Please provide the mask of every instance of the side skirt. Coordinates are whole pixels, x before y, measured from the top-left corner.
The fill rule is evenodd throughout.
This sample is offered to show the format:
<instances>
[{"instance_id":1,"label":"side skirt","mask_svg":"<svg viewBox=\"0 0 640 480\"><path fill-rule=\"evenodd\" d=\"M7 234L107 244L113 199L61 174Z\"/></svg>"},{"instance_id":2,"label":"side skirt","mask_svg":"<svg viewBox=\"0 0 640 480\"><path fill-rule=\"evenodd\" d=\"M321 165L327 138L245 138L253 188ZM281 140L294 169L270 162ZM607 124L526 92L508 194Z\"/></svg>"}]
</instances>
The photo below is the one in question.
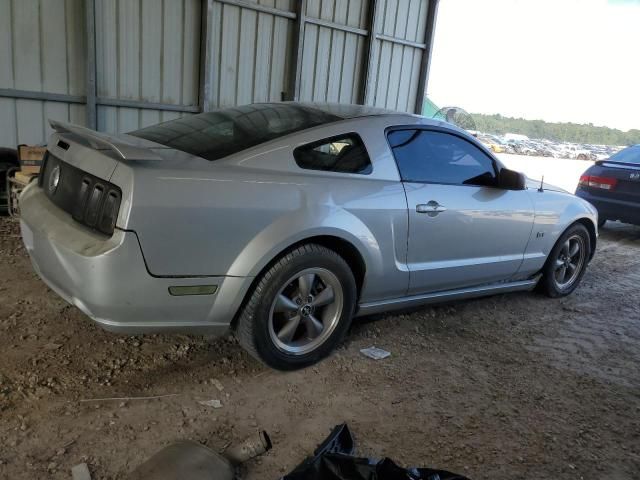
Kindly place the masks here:
<instances>
[{"instance_id":1,"label":"side skirt","mask_svg":"<svg viewBox=\"0 0 640 480\"><path fill-rule=\"evenodd\" d=\"M486 285L461 289L430 293L360 304L356 316L361 316L385 312L393 310L409 308L422 305L445 302L452 300L457 300L468 299L504 293L533 290L541 276L538 275L531 279L506 283Z\"/></svg>"}]
</instances>

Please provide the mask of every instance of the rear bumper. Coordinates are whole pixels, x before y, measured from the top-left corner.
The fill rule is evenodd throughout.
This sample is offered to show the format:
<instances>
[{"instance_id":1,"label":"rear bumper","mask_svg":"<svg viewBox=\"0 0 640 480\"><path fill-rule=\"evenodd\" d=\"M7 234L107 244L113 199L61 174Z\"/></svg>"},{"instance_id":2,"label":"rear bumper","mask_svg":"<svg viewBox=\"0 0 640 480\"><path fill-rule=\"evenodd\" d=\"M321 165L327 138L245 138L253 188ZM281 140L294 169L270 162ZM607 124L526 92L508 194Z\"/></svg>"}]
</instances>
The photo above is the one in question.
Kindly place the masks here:
<instances>
[{"instance_id":1,"label":"rear bumper","mask_svg":"<svg viewBox=\"0 0 640 480\"><path fill-rule=\"evenodd\" d=\"M203 333L222 334L226 332L250 279L233 277L168 278L152 276L147 270L137 237L134 232L118 230L109 238L95 233L72 220L70 216L54 205L34 183L26 189L21 198L21 234L35 270L48 286L67 301L77 307L107 330L129 334L174 331L189 333ZM171 296L168 290L170 286L206 285L217 285L217 292L212 295Z\"/></svg>"},{"instance_id":2,"label":"rear bumper","mask_svg":"<svg viewBox=\"0 0 640 480\"><path fill-rule=\"evenodd\" d=\"M614 199L594 194L583 188L576 189L576 195L592 204L597 209L599 218L604 218L612 220L619 220L626 223L630 223L640 225L640 202L632 202Z\"/></svg>"}]
</instances>

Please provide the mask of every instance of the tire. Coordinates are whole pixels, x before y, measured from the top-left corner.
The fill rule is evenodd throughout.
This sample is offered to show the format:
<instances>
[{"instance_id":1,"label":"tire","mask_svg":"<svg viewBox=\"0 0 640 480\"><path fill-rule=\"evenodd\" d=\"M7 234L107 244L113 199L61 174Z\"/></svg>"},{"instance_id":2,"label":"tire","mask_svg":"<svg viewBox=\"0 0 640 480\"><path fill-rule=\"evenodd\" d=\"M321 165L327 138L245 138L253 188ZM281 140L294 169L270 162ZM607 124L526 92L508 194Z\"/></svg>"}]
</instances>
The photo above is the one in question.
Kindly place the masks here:
<instances>
[{"instance_id":1,"label":"tire","mask_svg":"<svg viewBox=\"0 0 640 480\"><path fill-rule=\"evenodd\" d=\"M602 228L607 221L607 218L605 217L598 217L598 228Z\"/></svg>"},{"instance_id":2,"label":"tire","mask_svg":"<svg viewBox=\"0 0 640 480\"><path fill-rule=\"evenodd\" d=\"M577 288L585 272L590 256L591 249L589 233L584 225L577 223L569 227L559 238L548 257L542 271L543 275L539 284L540 290L548 296L552 298L562 297L570 294ZM579 250L573 253L577 244ZM570 267L575 265L574 270ZM564 266L564 274L562 269Z\"/></svg>"},{"instance_id":3,"label":"tire","mask_svg":"<svg viewBox=\"0 0 640 480\"><path fill-rule=\"evenodd\" d=\"M268 366L278 370L295 370L313 365L331 353L344 337L350 326L357 299L357 289L353 274L345 260L335 252L319 244L306 244L293 249L279 257L275 262L259 279L242 309L237 322L235 333L240 344L254 357ZM332 303L326 303L331 296Z\"/></svg>"}]
</instances>

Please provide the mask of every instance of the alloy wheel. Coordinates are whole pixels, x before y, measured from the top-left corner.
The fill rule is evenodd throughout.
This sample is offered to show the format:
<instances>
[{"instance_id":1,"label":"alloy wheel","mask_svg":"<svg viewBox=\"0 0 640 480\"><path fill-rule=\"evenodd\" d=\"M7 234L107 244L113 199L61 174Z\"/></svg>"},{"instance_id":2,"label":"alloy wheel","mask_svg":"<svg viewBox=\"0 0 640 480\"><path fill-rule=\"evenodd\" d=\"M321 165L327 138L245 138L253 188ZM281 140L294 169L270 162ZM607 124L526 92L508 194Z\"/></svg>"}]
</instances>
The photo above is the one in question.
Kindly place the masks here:
<instances>
[{"instance_id":1,"label":"alloy wheel","mask_svg":"<svg viewBox=\"0 0 640 480\"><path fill-rule=\"evenodd\" d=\"M568 288L576 281L579 276L585 261L586 252L584 239L579 235L571 235L565 242L560 249L554 262L554 271L553 275L554 281L558 289L564 290Z\"/></svg>"},{"instance_id":2,"label":"alloy wheel","mask_svg":"<svg viewBox=\"0 0 640 480\"><path fill-rule=\"evenodd\" d=\"M289 278L279 290L271 306L268 325L270 337L277 348L286 353L296 355L302 355L314 350L328 338L335 329L340 320L344 306L344 297L342 285L335 274L325 268L308 268Z\"/></svg>"}]
</instances>

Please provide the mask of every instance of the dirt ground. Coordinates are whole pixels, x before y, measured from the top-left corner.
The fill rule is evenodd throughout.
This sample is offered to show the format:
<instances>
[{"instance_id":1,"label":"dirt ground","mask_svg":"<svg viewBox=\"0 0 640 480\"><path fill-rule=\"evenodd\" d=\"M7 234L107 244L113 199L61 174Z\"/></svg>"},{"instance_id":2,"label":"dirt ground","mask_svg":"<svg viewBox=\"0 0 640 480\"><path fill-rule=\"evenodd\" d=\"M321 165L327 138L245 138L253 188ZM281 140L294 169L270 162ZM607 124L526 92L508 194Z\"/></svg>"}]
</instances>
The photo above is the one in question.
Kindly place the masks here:
<instances>
[{"instance_id":1,"label":"dirt ground","mask_svg":"<svg viewBox=\"0 0 640 480\"><path fill-rule=\"evenodd\" d=\"M267 455L244 465L242 474L249 479L276 479L308 456L336 423L347 421L355 434L359 455L389 456L401 464L444 468L478 479L595 479L631 479L640 477L640 228L611 223L602 231L597 255L578 290L568 298L553 300L531 293L505 295L358 321L340 351L316 367L291 374L266 370L245 354L232 338L165 336L122 337L100 330L77 309L65 304L35 276L20 241L17 223L0 217L0 479L69 478L72 465L87 461L94 478L122 478L147 457L174 439L196 439L218 450L262 427L270 433L275 447ZM376 362L361 355L359 349L373 345L389 350L393 356ZM101 398L170 395L159 399L86 401ZM199 400L220 399L223 407L216 409L198 404Z\"/></svg>"}]
</instances>

